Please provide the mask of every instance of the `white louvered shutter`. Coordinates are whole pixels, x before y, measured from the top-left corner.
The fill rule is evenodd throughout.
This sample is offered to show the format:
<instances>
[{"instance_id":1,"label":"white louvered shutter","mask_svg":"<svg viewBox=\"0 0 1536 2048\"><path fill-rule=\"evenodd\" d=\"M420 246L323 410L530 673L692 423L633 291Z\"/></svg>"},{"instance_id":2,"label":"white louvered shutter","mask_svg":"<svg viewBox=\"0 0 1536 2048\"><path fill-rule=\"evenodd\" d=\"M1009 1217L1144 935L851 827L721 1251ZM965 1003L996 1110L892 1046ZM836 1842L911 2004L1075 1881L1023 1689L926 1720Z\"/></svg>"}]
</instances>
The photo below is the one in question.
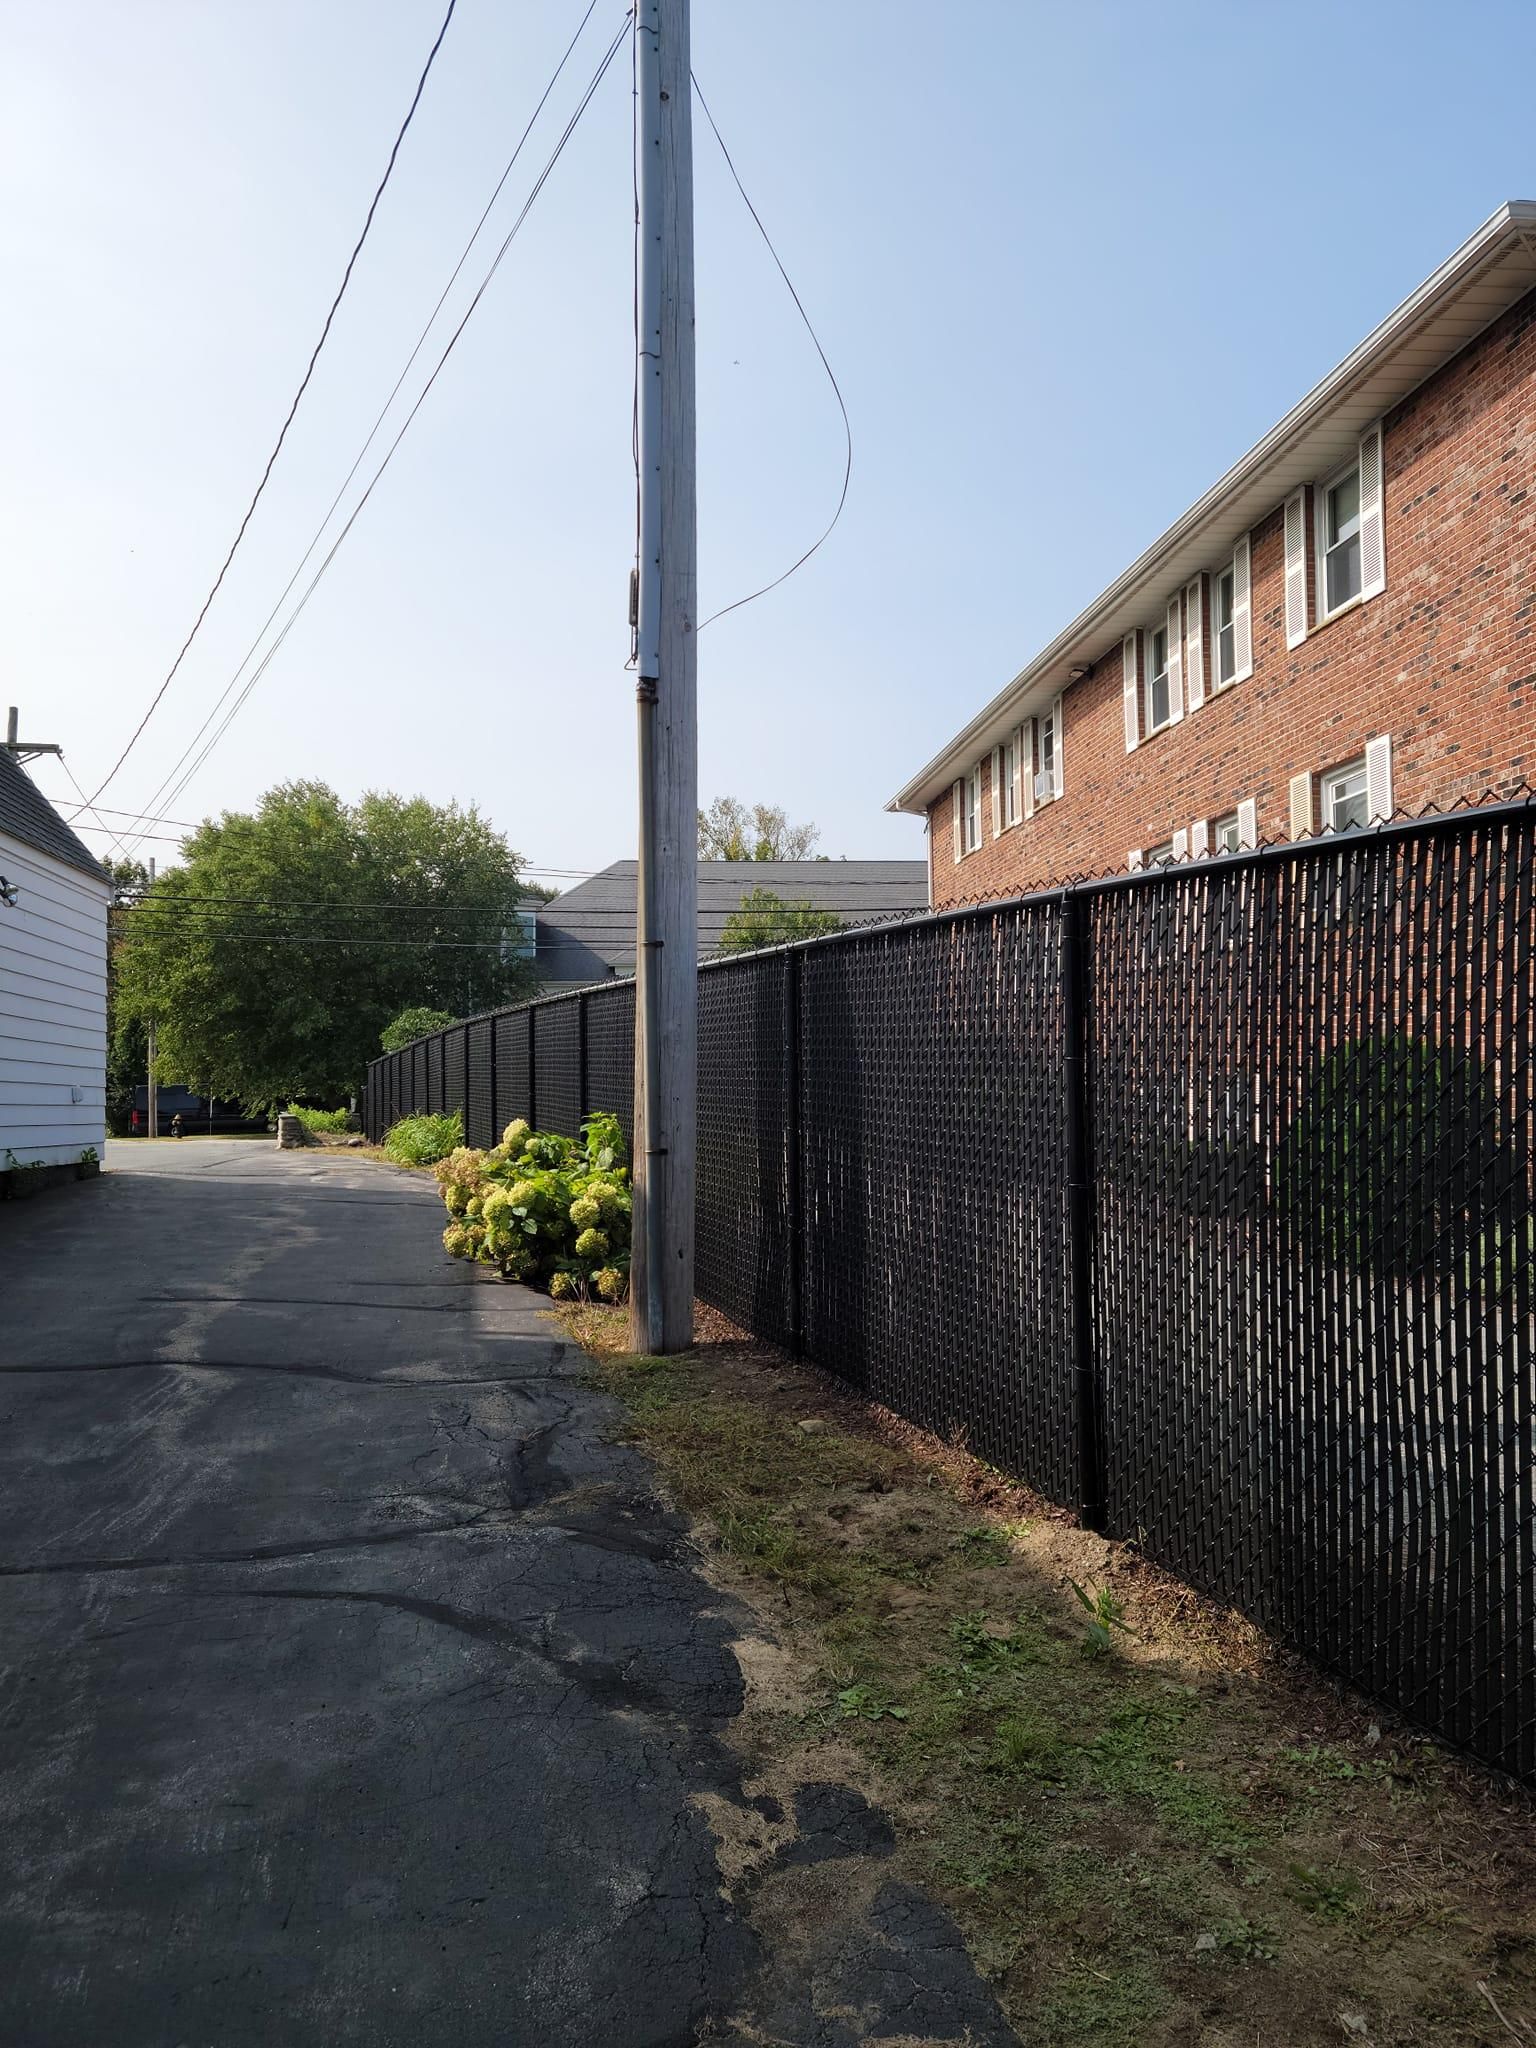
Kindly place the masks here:
<instances>
[{"instance_id":1,"label":"white louvered shutter","mask_svg":"<svg viewBox=\"0 0 1536 2048\"><path fill-rule=\"evenodd\" d=\"M1058 799L1064 794L1063 698L1059 693L1053 701L1051 713L1053 736L1053 775L1052 794Z\"/></svg>"},{"instance_id":2,"label":"white louvered shutter","mask_svg":"<svg viewBox=\"0 0 1536 2048\"><path fill-rule=\"evenodd\" d=\"M1172 857L1174 862L1181 862L1187 860L1189 852L1189 834L1186 828L1180 828L1172 834Z\"/></svg>"},{"instance_id":3,"label":"white louvered shutter","mask_svg":"<svg viewBox=\"0 0 1536 2048\"><path fill-rule=\"evenodd\" d=\"M1037 720L1032 717L1025 720L1021 730L1021 762L1023 797L1023 814L1026 819L1032 817L1035 809L1034 783L1036 770L1037 744Z\"/></svg>"},{"instance_id":4,"label":"white louvered shutter","mask_svg":"<svg viewBox=\"0 0 1536 2048\"><path fill-rule=\"evenodd\" d=\"M1304 491L1298 491L1286 500L1284 511L1284 613L1287 648L1296 648L1306 637L1308 627L1307 604L1306 503Z\"/></svg>"},{"instance_id":5,"label":"white louvered shutter","mask_svg":"<svg viewBox=\"0 0 1536 2048\"><path fill-rule=\"evenodd\" d=\"M1251 604L1251 549L1249 536L1245 535L1237 543L1233 557L1234 579L1233 625L1234 645L1234 682L1244 680L1253 673Z\"/></svg>"},{"instance_id":6,"label":"white louvered shutter","mask_svg":"<svg viewBox=\"0 0 1536 2048\"><path fill-rule=\"evenodd\" d=\"M1170 724L1180 722L1184 715L1182 615L1180 598L1175 596L1168 605L1166 614Z\"/></svg>"},{"instance_id":7,"label":"white louvered shutter","mask_svg":"<svg viewBox=\"0 0 1536 2048\"><path fill-rule=\"evenodd\" d=\"M1240 802L1237 808L1238 830L1239 848L1252 848L1257 846L1257 825L1256 800L1248 799Z\"/></svg>"},{"instance_id":8,"label":"white louvered shutter","mask_svg":"<svg viewBox=\"0 0 1536 2048\"><path fill-rule=\"evenodd\" d=\"M1128 866L1131 871L1137 871L1143 868L1144 858L1143 849L1130 849L1128 856Z\"/></svg>"},{"instance_id":9,"label":"white louvered shutter","mask_svg":"<svg viewBox=\"0 0 1536 2048\"><path fill-rule=\"evenodd\" d=\"M1002 749L996 746L992 750L990 767L991 789L992 834L995 839L1001 836L1003 825L1002 800Z\"/></svg>"},{"instance_id":10,"label":"white louvered shutter","mask_svg":"<svg viewBox=\"0 0 1536 2048\"><path fill-rule=\"evenodd\" d=\"M1199 575L1187 585L1185 593L1186 623L1185 685L1188 709L1192 712L1202 707L1205 697L1204 605L1204 577Z\"/></svg>"},{"instance_id":11,"label":"white louvered shutter","mask_svg":"<svg viewBox=\"0 0 1536 2048\"><path fill-rule=\"evenodd\" d=\"M953 859L958 865L964 853L963 832L964 802L965 798L963 780L956 780L952 787L953 819Z\"/></svg>"},{"instance_id":12,"label":"white louvered shutter","mask_svg":"<svg viewBox=\"0 0 1536 2048\"><path fill-rule=\"evenodd\" d=\"M1311 837L1313 830L1313 777L1309 771L1305 771L1290 779L1289 793L1290 837L1295 840Z\"/></svg>"},{"instance_id":13,"label":"white louvered shutter","mask_svg":"<svg viewBox=\"0 0 1536 2048\"><path fill-rule=\"evenodd\" d=\"M1189 834L1189 848L1191 857L1197 859L1204 857L1209 851L1209 822L1203 819L1192 822Z\"/></svg>"},{"instance_id":14,"label":"white louvered shutter","mask_svg":"<svg viewBox=\"0 0 1536 2048\"><path fill-rule=\"evenodd\" d=\"M1122 650L1125 743L1127 752L1134 750L1139 742L1140 713L1139 708L1140 680L1140 632L1134 631L1123 638Z\"/></svg>"},{"instance_id":15,"label":"white louvered shutter","mask_svg":"<svg viewBox=\"0 0 1536 2048\"><path fill-rule=\"evenodd\" d=\"M1379 736L1368 741L1365 751L1368 814L1369 822L1378 823L1390 819L1393 811L1391 756L1390 736Z\"/></svg>"},{"instance_id":16,"label":"white louvered shutter","mask_svg":"<svg viewBox=\"0 0 1536 2048\"><path fill-rule=\"evenodd\" d=\"M1361 557L1361 596L1366 599L1385 589L1385 573L1382 431L1379 423L1361 437L1359 444L1359 522Z\"/></svg>"},{"instance_id":17,"label":"white louvered shutter","mask_svg":"<svg viewBox=\"0 0 1536 2048\"><path fill-rule=\"evenodd\" d=\"M1027 723L1014 730L1014 763L1011 796L1013 817L1015 821L1025 814L1022 797L1022 786L1026 778L1024 751Z\"/></svg>"}]
</instances>

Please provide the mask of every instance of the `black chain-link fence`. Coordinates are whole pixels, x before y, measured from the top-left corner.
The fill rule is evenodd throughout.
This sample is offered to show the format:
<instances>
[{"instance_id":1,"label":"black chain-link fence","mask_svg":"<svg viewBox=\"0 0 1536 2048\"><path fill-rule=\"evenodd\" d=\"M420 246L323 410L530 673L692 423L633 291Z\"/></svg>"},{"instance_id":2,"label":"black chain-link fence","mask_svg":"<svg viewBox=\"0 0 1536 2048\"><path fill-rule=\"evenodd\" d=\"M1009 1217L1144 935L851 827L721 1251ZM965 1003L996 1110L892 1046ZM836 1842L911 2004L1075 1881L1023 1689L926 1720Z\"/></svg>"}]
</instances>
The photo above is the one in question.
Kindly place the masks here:
<instances>
[{"instance_id":1,"label":"black chain-link fence","mask_svg":"<svg viewBox=\"0 0 1536 2048\"><path fill-rule=\"evenodd\" d=\"M1520 803L1100 882L708 965L700 971L697 1271L700 1296L758 1335L801 1351L871 1396L1035 1484L1419 1723L1536 1783L1536 809ZM500 1012L373 1063L366 1098L371 1136L411 1109L464 1103L468 1142L486 1145L513 1114L574 1134L585 1112L632 1108L633 987L622 983Z\"/></svg>"}]
</instances>

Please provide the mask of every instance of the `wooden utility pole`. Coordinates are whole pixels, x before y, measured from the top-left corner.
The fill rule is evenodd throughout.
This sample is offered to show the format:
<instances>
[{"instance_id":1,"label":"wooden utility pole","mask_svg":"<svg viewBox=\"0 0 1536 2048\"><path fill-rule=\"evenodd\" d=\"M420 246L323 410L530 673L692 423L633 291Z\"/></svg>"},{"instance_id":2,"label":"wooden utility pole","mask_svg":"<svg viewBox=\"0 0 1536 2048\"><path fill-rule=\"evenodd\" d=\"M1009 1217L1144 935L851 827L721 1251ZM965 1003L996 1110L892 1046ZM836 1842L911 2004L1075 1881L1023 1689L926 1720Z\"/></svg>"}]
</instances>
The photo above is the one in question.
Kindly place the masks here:
<instances>
[{"instance_id":1,"label":"wooden utility pole","mask_svg":"<svg viewBox=\"0 0 1536 2048\"><path fill-rule=\"evenodd\" d=\"M637 0L639 259L638 395L640 482L640 538L636 599L639 808L633 1242L631 1281L631 1341L635 1350L659 1354L688 1348L693 1331L697 955L697 790L695 401L691 86L688 0Z\"/></svg>"},{"instance_id":2,"label":"wooden utility pole","mask_svg":"<svg viewBox=\"0 0 1536 2048\"><path fill-rule=\"evenodd\" d=\"M146 1107L147 1134L151 1139L158 1136L158 1085L155 1071L156 1045L155 1023L152 1017L147 1026L147 1074ZM148 862L150 884L152 888L156 878L156 861L152 855Z\"/></svg>"}]
</instances>

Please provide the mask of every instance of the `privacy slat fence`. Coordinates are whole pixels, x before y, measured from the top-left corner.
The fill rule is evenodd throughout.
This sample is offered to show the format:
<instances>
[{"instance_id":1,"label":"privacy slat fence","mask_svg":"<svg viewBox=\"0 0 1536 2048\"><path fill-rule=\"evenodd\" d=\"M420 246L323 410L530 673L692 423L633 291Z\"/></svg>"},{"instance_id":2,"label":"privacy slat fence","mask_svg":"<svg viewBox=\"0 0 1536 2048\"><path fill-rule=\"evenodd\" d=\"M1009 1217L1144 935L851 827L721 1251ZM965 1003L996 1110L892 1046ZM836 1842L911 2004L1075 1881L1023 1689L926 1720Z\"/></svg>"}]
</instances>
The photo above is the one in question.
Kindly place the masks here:
<instances>
[{"instance_id":1,"label":"privacy slat fence","mask_svg":"<svg viewBox=\"0 0 1536 2048\"><path fill-rule=\"evenodd\" d=\"M698 1293L742 1326L810 1357L869 1395L1031 1482L1423 1725L1536 1783L1536 1101L1536 813L1520 804L1163 870L705 966L699 984ZM487 1145L514 1114L573 1135L594 1108L631 1116L634 988L619 983L499 1012L373 1064L366 1100L371 1135L413 1108L464 1105L468 1142Z\"/></svg>"}]
</instances>

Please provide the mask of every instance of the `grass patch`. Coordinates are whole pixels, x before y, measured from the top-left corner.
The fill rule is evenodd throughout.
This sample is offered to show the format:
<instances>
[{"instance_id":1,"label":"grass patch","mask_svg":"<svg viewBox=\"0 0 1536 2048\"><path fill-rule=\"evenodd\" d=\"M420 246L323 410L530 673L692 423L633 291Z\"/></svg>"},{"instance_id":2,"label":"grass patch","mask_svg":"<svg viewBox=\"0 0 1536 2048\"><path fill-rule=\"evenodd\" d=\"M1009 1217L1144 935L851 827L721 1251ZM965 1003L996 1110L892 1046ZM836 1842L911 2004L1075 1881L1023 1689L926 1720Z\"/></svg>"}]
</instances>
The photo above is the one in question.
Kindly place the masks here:
<instances>
[{"instance_id":1,"label":"grass patch","mask_svg":"<svg viewBox=\"0 0 1536 2048\"><path fill-rule=\"evenodd\" d=\"M802 1704L752 1699L734 1734L764 1783L846 1777L853 1748L860 1783L897 1821L897 1867L946 1900L1024 2043L1166 2048L1193 2041L1444 2043L1498 2039L1476 1984L1486 1980L1506 2012L1536 2028L1536 1820L1528 1798L1402 1733L1264 1644L1257 1632L963 1456L857 1403L779 1355L728 1337L668 1361L624 1357L622 1318L588 1306L567 1316L679 1504L697 1518L723 1580L753 1604L802 1677Z\"/></svg>"},{"instance_id":2,"label":"grass patch","mask_svg":"<svg viewBox=\"0 0 1536 2048\"><path fill-rule=\"evenodd\" d=\"M397 1164L416 1167L430 1166L456 1149L463 1141L463 1122L459 1111L445 1114L420 1114L401 1119L386 1133L382 1148L386 1157Z\"/></svg>"}]
</instances>

